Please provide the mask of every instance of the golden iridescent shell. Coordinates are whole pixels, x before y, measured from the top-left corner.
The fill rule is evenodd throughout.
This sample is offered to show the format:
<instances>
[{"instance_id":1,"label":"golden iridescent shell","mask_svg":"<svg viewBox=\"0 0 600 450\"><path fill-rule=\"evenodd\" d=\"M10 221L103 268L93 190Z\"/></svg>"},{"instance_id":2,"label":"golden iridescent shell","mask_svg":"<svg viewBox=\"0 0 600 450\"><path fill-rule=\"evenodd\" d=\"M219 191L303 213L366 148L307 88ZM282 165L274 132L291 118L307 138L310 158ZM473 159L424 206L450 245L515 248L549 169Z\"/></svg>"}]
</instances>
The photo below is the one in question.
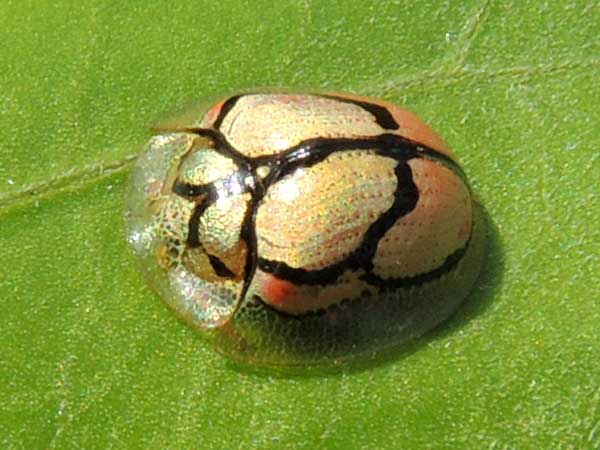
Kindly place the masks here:
<instances>
[{"instance_id":1,"label":"golden iridescent shell","mask_svg":"<svg viewBox=\"0 0 600 450\"><path fill-rule=\"evenodd\" d=\"M218 349L239 359L273 366L328 362L368 354L406 342L434 327L452 313L472 288L482 263L484 233L481 212L473 200L465 175L445 142L415 115L391 103L348 94L290 94L260 93L231 96L186 121L172 124L154 136L136 163L127 192L126 223L127 238L151 285L177 314L195 327L214 336Z\"/></svg>"}]
</instances>

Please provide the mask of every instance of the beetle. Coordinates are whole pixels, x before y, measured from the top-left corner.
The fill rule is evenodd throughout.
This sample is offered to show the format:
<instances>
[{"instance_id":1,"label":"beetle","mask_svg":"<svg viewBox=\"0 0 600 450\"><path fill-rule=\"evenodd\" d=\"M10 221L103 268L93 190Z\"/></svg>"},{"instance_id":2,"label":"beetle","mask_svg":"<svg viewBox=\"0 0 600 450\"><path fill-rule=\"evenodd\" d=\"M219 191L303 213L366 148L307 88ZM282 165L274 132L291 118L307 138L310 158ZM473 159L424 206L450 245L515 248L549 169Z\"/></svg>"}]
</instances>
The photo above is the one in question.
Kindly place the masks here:
<instances>
[{"instance_id":1,"label":"beetle","mask_svg":"<svg viewBox=\"0 0 600 450\"><path fill-rule=\"evenodd\" d=\"M484 235L481 212L472 195L467 179L450 148L428 125L412 113L389 102L352 94L253 92L226 97L196 115L159 127L136 163L128 186L125 217L128 241L151 285L178 315L198 329L214 337L218 350L241 360L274 365L290 365L343 360L393 347L423 334L448 317L472 289L482 264Z\"/></svg>"}]
</instances>

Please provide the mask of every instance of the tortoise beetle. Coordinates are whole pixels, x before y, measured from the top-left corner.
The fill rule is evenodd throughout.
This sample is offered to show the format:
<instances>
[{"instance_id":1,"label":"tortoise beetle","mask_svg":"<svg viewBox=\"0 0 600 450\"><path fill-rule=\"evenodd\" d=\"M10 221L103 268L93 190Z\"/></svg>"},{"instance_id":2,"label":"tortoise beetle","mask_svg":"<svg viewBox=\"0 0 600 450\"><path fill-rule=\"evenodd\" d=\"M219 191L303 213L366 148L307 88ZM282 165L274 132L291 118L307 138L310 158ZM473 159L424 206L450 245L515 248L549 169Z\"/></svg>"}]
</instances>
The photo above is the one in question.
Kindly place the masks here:
<instances>
[{"instance_id":1,"label":"tortoise beetle","mask_svg":"<svg viewBox=\"0 0 600 450\"><path fill-rule=\"evenodd\" d=\"M218 350L234 358L266 365L294 365L342 360L379 351L405 342L429 330L449 316L470 291L480 271L484 244L483 219L466 179L451 150L432 129L412 113L390 103L350 94L288 93L249 93L231 96L205 109L203 113L162 126L137 161L128 186L125 216L127 239L151 286L183 320L213 336Z\"/></svg>"}]
</instances>

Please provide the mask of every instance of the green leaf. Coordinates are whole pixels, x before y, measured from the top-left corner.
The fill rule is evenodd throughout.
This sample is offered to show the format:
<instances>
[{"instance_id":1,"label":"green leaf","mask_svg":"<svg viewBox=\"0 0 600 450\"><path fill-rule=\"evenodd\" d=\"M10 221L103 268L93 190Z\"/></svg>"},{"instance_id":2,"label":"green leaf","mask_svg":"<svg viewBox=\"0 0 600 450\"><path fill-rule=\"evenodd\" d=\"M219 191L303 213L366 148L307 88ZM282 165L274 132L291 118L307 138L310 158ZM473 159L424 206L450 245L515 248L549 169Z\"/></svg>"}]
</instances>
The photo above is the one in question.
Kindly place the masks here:
<instances>
[{"instance_id":1,"label":"green leaf","mask_svg":"<svg viewBox=\"0 0 600 450\"><path fill-rule=\"evenodd\" d=\"M0 249L0 300L2 307L0 370L0 447L9 449L84 448L274 448L391 449L406 448L600 448L599 232L600 44L597 34L600 12L595 2L475 1L444 3L285 1L155 2L37 2L8 0L0 8ZM470 301L448 322L407 351L375 365L322 374L255 371L229 363L213 351L204 340L172 315L144 284L127 251L121 222L122 194L132 159L148 135L148 127L159 115L200 97L257 86L311 87L385 97L419 113L446 137L461 161L490 217L491 239L483 277Z\"/></svg>"}]
</instances>

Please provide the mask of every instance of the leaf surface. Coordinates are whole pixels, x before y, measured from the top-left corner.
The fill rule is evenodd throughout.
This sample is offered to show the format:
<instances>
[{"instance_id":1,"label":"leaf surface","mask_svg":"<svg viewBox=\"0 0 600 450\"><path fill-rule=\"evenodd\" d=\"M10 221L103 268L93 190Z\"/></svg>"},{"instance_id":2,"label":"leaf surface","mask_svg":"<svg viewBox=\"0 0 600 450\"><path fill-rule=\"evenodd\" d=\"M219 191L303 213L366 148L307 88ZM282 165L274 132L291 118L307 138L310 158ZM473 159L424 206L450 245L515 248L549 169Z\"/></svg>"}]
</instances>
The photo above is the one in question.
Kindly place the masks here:
<instances>
[{"instance_id":1,"label":"leaf surface","mask_svg":"<svg viewBox=\"0 0 600 450\"><path fill-rule=\"evenodd\" d=\"M345 449L448 448L600 448L599 263L600 85L599 9L595 2L476 1L437 3L279 1L165 2L64 2L5 2L0 9L0 88L0 301L3 309L0 330L0 447L12 449L59 448ZM420 114L446 137L464 167L490 217L490 246L482 279L470 300L450 321L404 353L373 366L324 374L253 371L225 361L159 302L136 271L124 242L121 216L124 187L132 159L148 135L148 126L160 115L198 98L258 86L312 87L386 97Z\"/></svg>"}]
</instances>

